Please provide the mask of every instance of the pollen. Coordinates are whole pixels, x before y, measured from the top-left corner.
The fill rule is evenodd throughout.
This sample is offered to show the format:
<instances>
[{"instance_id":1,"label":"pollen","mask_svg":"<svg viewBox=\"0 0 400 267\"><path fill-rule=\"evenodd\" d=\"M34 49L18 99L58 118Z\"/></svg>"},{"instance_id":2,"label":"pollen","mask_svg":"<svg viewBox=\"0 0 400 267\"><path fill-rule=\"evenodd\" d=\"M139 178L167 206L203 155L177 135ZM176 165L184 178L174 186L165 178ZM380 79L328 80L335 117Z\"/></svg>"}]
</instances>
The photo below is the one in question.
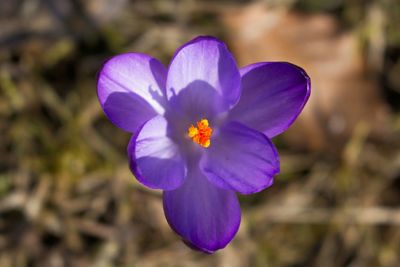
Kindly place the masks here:
<instances>
[{"instance_id":1,"label":"pollen","mask_svg":"<svg viewBox=\"0 0 400 267\"><path fill-rule=\"evenodd\" d=\"M196 128L193 124L189 127L188 131L188 135L193 141L201 146L206 148L210 146L210 140L212 133L212 129L213 128L209 127L209 123L207 119L203 119L197 122L197 126Z\"/></svg>"}]
</instances>

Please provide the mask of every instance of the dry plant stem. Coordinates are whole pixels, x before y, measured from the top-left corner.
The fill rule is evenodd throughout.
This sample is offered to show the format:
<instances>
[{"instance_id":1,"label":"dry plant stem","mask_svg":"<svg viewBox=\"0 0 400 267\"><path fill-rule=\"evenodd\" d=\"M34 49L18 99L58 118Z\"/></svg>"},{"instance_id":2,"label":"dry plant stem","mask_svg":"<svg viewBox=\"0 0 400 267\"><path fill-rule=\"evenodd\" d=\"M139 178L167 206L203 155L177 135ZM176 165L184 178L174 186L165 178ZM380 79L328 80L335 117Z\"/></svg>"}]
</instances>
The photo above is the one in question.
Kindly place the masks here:
<instances>
[{"instance_id":1,"label":"dry plant stem","mask_svg":"<svg viewBox=\"0 0 400 267\"><path fill-rule=\"evenodd\" d=\"M381 224L392 225L400 225L400 208L370 207L355 207L339 209L313 208L305 207L283 206L285 207L265 207L265 209L259 210L255 210L249 213L250 220L256 225L264 222L279 223L302 224L347 224L352 223L356 224L377 225Z\"/></svg>"}]
</instances>

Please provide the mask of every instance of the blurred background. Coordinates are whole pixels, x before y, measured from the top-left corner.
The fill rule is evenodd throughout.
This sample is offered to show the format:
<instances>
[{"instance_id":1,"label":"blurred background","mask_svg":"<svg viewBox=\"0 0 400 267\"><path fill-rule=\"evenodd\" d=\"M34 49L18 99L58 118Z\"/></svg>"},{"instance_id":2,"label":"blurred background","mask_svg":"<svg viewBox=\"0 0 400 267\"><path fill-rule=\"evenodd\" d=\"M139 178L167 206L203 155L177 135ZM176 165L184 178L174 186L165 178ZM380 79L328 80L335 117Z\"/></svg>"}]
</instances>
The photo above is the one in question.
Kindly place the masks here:
<instances>
[{"instance_id":1,"label":"blurred background","mask_svg":"<svg viewBox=\"0 0 400 267\"><path fill-rule=\"evenodd\" d=\"M337 267L400 266L400 2L396 0L340 0L334 1L300 0L232 1L154 0L0 0L0 267L87 267L219 266L226 267L259 266L312 266ZM302 115L288 132L273 140L280 151L282 170L272 187L260 193L240 198L243 213L241 228L231 245L213 255L205 255L187 248L172 231L164 218L160 191L149 190L137 183L129 170L125 149L130 135L113 126L104 116L96 98L96 73L107 58L118 53L132 51L147 53L167 64L176 48L197 35L213 35L225 41L233 52L240 66L259 61L288 61L302 66L310 75L312 82L312 96Z\"/></svg>"}]
</instances>

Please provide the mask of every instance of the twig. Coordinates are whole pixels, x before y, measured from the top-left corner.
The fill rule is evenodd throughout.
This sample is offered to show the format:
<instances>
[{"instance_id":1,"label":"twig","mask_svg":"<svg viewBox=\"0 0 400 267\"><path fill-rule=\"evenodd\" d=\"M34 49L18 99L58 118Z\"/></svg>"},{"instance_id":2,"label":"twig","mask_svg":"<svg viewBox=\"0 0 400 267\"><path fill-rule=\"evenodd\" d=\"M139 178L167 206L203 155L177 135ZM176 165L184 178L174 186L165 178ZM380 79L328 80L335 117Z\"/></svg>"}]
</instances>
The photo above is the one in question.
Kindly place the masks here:
<instances>
[{"instance_id":1,"label":"twig","mask_svg":"<svg viewBox=\"0 0 400 267\"><path fill-rule=\"evenodd\" d=\"M370 207L355 207L336 209L315 208L299 207L289 206L291 207L268 207L264 209L250 212L249 217L256 225L263 222L282 223L307 224L324 224L328 223L339 224L351 223L376 225L381 224L400 225L400 208Z\"/></svg>"}]
</instances>

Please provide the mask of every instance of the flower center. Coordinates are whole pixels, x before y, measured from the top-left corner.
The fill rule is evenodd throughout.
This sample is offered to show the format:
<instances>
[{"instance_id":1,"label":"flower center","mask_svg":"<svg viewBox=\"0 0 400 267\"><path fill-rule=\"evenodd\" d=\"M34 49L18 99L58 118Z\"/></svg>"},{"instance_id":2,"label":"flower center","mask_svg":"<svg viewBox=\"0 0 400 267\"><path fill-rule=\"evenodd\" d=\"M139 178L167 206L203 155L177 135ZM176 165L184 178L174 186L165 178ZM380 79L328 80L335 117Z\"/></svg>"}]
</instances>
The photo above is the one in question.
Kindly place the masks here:
<instances>
[{"instance_id":1,"label":"flower center","mask_svg":"<svg viewBox=\"0 0 400 267\"><path fill-rule=\"evenodd\" d=\"M196 127L192 124L188 129L188 135L193 141L201 146L206 148L210 146L210 138L212 133L212 129L213 128L209 127L209 123L207 119L203 119L197 122L197 127Z\"/></svg>"}]
</instances>

